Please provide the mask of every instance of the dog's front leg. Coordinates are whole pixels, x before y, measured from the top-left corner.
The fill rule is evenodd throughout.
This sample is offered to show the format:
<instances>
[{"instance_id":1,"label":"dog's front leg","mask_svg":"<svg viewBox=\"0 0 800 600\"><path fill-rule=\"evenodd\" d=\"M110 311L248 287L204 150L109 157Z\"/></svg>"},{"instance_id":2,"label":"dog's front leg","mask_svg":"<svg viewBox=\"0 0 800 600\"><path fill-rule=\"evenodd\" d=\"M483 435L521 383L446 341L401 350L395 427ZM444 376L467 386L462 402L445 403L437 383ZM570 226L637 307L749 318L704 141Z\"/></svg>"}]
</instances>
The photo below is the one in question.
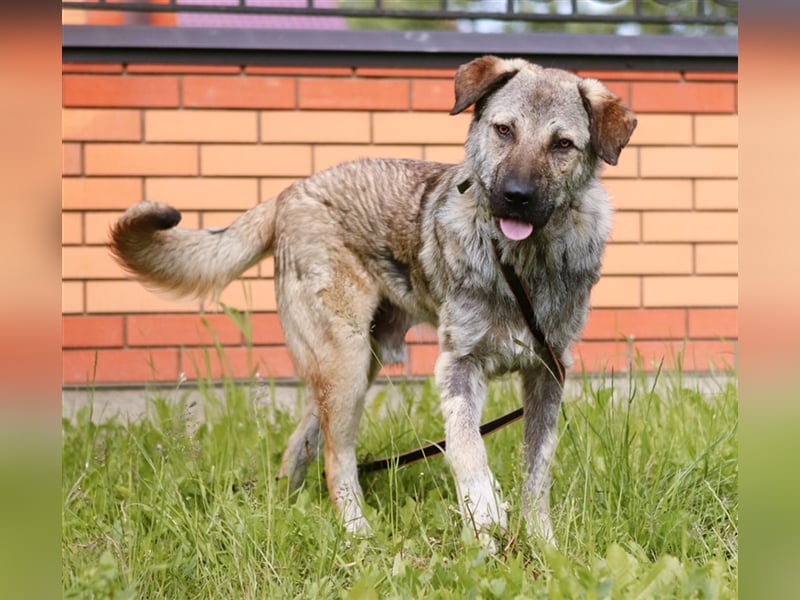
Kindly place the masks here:
<instances>
[{"instance_id":1,"label":"dog's front leg","mask_svg":"<svg viewBox=\"0 0 800 600\"><path fill-rule=\"evenodd\" d=\"M443 351L437 361L435 371L436 380L441 392L441 404L445 422L446 456L454 474L461 512L466 524L480 536L497 524L505 531L507 525L506 512L501 499L498 485L488 466L486 449L479 431L482 410L487 390L486 376L481 365L470 356L456 356L453 352Z\"/></svg>"},{"instance_id":2,"label":"dog's front leg","mask_svg":"<svg viewBox=\"0 0 800 600\"><path fill-rule=\"evenodd\" d=\"M550 516L550 501L551 466L557 443L557 424L562 394L562 386L555 376L544 365L538 364L522 371L524 414L524 434L526 463L526 479L523 485L523 509L527 524L528 534L540 536L549 543L555 543Z\"/></svg>"}]
</instances>

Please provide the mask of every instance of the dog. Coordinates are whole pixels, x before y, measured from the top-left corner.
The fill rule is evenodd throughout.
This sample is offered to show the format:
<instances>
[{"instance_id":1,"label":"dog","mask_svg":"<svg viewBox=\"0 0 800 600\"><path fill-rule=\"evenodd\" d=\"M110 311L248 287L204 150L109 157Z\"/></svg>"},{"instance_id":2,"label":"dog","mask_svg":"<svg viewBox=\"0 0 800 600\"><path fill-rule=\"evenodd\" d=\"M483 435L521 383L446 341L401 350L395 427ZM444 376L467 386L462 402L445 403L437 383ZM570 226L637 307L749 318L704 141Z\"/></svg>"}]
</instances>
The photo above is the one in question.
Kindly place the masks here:
<instances>
[{"instance_id":1,"label":"dog","mask_svg":"<svg viewBox=\"0 0 800 600\"><path fill-rule=\"evenodd\" d=\"M591 289L599 278L612 211L598 178L604 162L614 166L637 125L634 113L599 81L517 59L483 56L456 70L454 116L474 105L463 163L453 165L415 160L364 159L338 165L294 183L277 196L250 209L223 230L178 229L181 213L167 205L146 201L129 208L112 228L110 248L120 263L145 285L183 296L212 297L256 262L273 253L278 314L296 369L313 397L289 440L279 469L293 491L302 485L307 466L322 445L328 491L349 532L364 533L371 531L362 511L363 493L357 476L356 435L366 392L382 364L405 360L405 333L415 323L428 322L437 327L440 352L434 368L445 426L446 456L453 473L464 523L484 537L507 531L507 512L478 430L490 377L512 371L521 373L524 419L525 480L521 492L528 533L554 541L549 507L550 471L563 386L542 357L549 351L570 367L570 346L579 338L588 316ZM530 330L501 271L501 263L509 264L533 297L535 317L550 349L546 351Z\"/></svg>"}]
</instances>

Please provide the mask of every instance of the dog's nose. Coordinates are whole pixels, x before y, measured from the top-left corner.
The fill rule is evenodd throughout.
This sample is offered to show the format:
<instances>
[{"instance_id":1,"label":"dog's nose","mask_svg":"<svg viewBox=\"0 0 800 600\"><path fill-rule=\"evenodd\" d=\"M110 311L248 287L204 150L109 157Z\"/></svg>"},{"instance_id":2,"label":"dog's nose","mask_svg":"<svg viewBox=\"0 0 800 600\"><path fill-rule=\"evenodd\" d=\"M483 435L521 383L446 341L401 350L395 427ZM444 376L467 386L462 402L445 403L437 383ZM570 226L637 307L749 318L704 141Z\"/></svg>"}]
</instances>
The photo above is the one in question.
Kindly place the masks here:
<instances>
[{"instance_id":1,"label":"dog's nose","mask_svg":"<svg viewBox=\"0 0 800 600\"><path fill-rule=\"evenodd\" d=\"M503 197L508 204L514 207L524 207L536 199L537 191L534 185L516 180L510 180L505 183L503 193Z\"/></svg>"}]
</instances>

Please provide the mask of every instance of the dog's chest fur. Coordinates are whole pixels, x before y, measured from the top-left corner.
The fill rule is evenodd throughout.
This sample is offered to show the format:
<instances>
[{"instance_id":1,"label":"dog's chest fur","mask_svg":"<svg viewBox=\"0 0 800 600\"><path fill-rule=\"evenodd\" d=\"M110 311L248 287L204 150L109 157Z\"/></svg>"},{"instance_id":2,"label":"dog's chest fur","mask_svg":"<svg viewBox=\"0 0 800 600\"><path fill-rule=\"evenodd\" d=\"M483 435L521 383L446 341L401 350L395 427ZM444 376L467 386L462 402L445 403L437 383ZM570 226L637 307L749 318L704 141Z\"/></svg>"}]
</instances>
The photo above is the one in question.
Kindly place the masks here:
<instances>
[{"instance_id":1,"label":"dog's chest fur","mask_svg":"<svg viewBox=\"0 0 800 600\"><path fill-rule=\"evenodd\" d=\"M541 353L502 274L491 240L497 239L503 260L512 265L530 292L539 325L554 348L569 363L567 349L579 336L585 324L591 285L598 280L603 246L609 228L610 212L604 192L598 187L591 188L581 200L563 209L544 230L521 243L502 239L480 188L458 191L456 182L462 175L456 167L442 173L437 184L420 202L418 253L411 257L405 276L398 278L403 310L409 313L410 321L427 321L438 325L441 349L478 358L490 374L516 370L535 360L534 351ZM397 278L397 264L390 264L383 278Z\"/></svg>"}]
</instances>

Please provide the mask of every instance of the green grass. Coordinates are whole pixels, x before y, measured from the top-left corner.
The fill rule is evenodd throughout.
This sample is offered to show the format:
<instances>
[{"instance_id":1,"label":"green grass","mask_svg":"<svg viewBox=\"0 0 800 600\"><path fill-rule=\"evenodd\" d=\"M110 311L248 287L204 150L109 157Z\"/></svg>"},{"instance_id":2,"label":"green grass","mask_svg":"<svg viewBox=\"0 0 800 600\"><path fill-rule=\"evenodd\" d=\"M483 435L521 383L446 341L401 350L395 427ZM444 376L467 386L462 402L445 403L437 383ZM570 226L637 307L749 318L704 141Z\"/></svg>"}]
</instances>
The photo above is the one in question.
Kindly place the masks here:
<instances>
[{"instance_id":1,"label":"green grass","mask_svg":"<svg viewBox=\"0 0 800 600\"><path fill-rule=\"evenodd\" d=\"M462 527L451 477L443 458L362 477L367 515L376 533L368 539L350 539L337 521L322 478L322 464L313 464L299 497L289 499L284 481L274 481L284 444L295 423L289 412L257 400L263 389L226 382L222 403L205 393L203 423L189 419L186 394L152 395L147 416L135 422L92 423L91 406L63 422L62 582L65 598L733 598L738 592L737 560L738 494L737 393L734 384L720 384L717 393L702 394L673 374L664 374L655 390L641 376L629 375L632 392L622 397L610 381L585 380L581 393L566 400L560 422L561 439L555 460L552 505L558 550L527 538L515 493L521 486L521 423L516 423L487 439L491 464L510 504L509 532L496 555L487 554ZM416 447L420 440L438 439L443 429L432 384L398 390L408 399L391 409L380 395L365 412L359 444L360 458L377 457ZM520 400L512 379L493 384L486 419L515 408Z\"/></svg>"}]
</instances>

